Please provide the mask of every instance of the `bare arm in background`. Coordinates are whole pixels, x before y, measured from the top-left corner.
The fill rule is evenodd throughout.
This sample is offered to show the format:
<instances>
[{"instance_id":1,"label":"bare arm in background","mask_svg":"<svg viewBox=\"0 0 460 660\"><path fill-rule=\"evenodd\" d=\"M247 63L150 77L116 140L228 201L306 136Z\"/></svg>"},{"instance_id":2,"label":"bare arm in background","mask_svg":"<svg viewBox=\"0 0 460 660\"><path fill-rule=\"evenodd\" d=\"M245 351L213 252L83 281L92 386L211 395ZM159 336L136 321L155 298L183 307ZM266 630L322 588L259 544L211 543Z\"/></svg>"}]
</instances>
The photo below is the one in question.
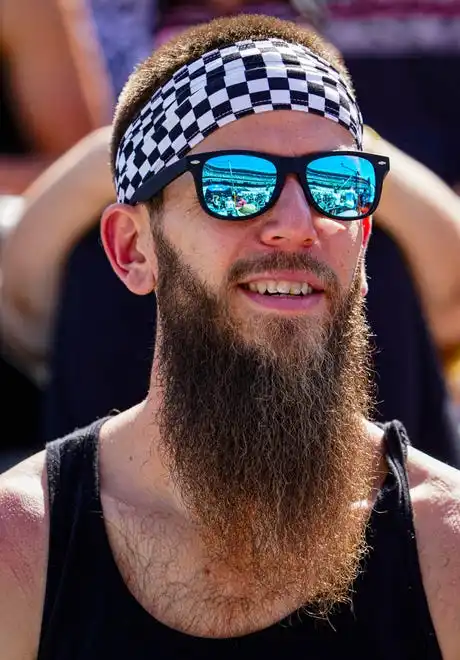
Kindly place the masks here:
<instances>
[{"instance_id":1,"label":"bare arm in background","mask_svg":"<svg viewBox=\"0 0 460 660\"><path fill-rule=\"evenodd\" d=\"M0 194L20 194L47 166L89 132L110 122L112 110L112 94L91 21L85 9L84 0L0 0L0 49L8 75L8 98L25 141L30 147L30 155L0 155Z\"/></svg>"},{"instance_id":2,"label":"bare arm in background","mask_svg":"<svg viewBox=\"0 0 460 660\"><path fill-rule=\"evenodd\" d=\"M390 172L385 181L382 197L375 219L376 223L391 235L401 249L412 272L433 337L439 351L445 353L460 343L460 197L432 171L385 140L366 127L365 131L364 148L368 151L390 156Z\"/></svg>"},{"instance_id":3,"label":"bare arm in background","mask_svg":"<svg viewBox=\"0 0 460 660\"><path fill-rule=\"evenodd\" d=\"M33 370L46 360L52 322L58 295L62 269L72 248L85 233L98 222L101 210L115 198L109 163L110 126L93 132L82 140L44 172L24 194L25 206L20 215L18 223L7 233L2 247L0 265L1 276L0 301L1 305L0 328L6 346L28 374L33 376Z\"/></svg>"}]
</instances>

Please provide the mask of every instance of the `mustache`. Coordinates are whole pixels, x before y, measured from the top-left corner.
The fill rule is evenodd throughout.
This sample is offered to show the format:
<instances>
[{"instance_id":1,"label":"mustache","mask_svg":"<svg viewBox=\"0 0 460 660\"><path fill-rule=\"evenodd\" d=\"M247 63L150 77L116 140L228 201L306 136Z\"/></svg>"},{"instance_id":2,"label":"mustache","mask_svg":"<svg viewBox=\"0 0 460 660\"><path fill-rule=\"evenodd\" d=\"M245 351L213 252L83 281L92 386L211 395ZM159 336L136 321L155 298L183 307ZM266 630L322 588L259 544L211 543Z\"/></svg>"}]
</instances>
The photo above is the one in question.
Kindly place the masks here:
<instances>
[{"instance_id":1,"label":"mustache","mask_svg":"<svg viewBox=\"0 0 460 660\"><path fill-rule=\"evenodd\" d=\"M244 259L240 259L235 262L230 269L228 276L228 284L238 284L242 278L267 271L285 270L308 271L314 274L321 282L325 291L333 293L338 293L340 289L338 278L332 268L312 255L307 253L297 253L275 252L270 254Z\"/></svg>"}]
</instances>

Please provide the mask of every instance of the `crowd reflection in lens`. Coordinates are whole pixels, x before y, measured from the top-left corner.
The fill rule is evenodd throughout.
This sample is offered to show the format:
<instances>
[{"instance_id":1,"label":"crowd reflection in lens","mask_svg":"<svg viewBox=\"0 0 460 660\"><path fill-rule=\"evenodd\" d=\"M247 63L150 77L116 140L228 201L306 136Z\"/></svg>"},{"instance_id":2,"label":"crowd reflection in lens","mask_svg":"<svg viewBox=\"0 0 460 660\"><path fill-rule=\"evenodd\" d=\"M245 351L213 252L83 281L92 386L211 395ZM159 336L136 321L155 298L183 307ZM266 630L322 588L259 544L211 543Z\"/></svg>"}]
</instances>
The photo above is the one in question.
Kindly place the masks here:
<instances>
[{"instance_id":1,"label":"crowd reflection in lens","mask_svg":"<svg viewBox=\"0 0 460 660\"><path fill-rule=\"evenodd\" d=\"M213 214L226 218L250 217L262 211L269 203L276 185L276 166L271 162L261 157L234 154L210 158L203 167L203 195L207 207ZM306 180L314 201L323 212L341 218L362 216L369 212L375 196L375 173L372 163L358 156L347 156L333 155L316 159L310 162L306 170Z\"/></svg>"},{"instance_id":2,"label":"crowd reflection in lens","mask_svg":"<svg viewBox=\"0 0 460 660\"><path fill-rule=\"evenodd\" d=\"M211 211L223 217L247 217L259 212L268 204L275 188L277 175L275 165L269 161L259 157L244 155L227 155L209 159L203 169L203 191L206 204Z\"/></svg>"},{"instance_id":3,"label":"crowd reflection in lens","mask_svg":"<svg viewBox=\"0 0 460 660\"><path fill-rule=\"evenodd\" d=\"M306 178L311 194L316 204L325 212L340 218L354 217L366 215L372 207L375 195L375 170L371 162L358 156L333 155L316 159L307 166Z\"/></svg>"}]
</instances>

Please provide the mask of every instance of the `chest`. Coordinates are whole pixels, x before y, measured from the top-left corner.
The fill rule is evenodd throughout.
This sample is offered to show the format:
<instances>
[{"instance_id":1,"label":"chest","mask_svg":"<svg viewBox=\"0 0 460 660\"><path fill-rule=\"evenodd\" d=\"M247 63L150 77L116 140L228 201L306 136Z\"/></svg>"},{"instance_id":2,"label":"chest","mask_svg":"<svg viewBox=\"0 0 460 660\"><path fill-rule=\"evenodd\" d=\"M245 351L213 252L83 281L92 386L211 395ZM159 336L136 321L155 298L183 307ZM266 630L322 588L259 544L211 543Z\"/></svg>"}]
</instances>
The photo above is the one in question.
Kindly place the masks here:
<instances>
[{"instance_id":1,"label":"chest","mask_svg":"<svg viewBox=\"0 0 460 660\"><path fill-rule=\"evenodd\" d=\"M194 658L228 660L263 657L324 660L337 657L356 660L406 660L424 657L436 660L440 657L430 623L413 598L414 586L400 578L408 575L406 570L402 575L397 569L400 552L371 555L364 573L355 585L352 601L338 608L326 619L315 618L285 601L273 602L268 593L247 593L234 587L232 592L223 590L208 571L211 567L195 562L187 563L193 548L177 535L164 535L166 520L156 526L154 546L151 541L152 528L144 521L126 519L119 529L120 521L107 518L105 526L110 545L102 534L83 535L81 545L76 535L65 566L52 564L60 587L45 611L54 613L51 619L45 613L43 644L38 660L114 658L127 658L176 660Z\"/></svg>"},{"instance_id":2,"label":"chest","mask_svg":"<svg viewBox=\"0 0 460 660\"><path fill-rule=\"evenodd\" d=\"M124 583L139 604L154 618L170 628L195 636L216 638L240 636L266 628L288 616L303 604L290 596L289 591L281 592L254 586L246 576L236 575L223 564L210 561L194 536L164 518L144 520L137 517L125 516L111 521L106 525L112 554Z\"/></svg>"}]
</instances>

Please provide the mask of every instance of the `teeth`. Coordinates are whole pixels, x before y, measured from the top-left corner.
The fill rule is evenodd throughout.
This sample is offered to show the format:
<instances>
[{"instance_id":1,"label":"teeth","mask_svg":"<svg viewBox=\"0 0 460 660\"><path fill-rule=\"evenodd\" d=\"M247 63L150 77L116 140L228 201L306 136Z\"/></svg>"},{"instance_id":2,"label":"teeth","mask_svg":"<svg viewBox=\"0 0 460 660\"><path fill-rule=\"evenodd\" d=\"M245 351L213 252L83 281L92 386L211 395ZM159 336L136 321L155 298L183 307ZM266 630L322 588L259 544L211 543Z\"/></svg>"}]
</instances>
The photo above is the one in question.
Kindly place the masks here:
<instances>
[{"instance_id":1,"label":"teeth","mask_svg":"<svg viewBox=\"0 0 460 660\"><path fill-rule=\"evenodd\" d=\"M311 286L304 282L302 283L270 280L268 281L248 282L248 287L251 291L263 295L267 293L271 294L298 295L310 295L313 291Z\"/></svg>"},{"instance_id":2,"label":"teeth","mask_svg":"<svg viewBox=\"0 0 460 660\"><path fill-rule=\"evenodd\" d=\"M294 285L286 281L280 281L279 283L278 281L277 289L278 293L287 294L291 293L290 292L290 288Z\"/></svg>"}]
</instances>

